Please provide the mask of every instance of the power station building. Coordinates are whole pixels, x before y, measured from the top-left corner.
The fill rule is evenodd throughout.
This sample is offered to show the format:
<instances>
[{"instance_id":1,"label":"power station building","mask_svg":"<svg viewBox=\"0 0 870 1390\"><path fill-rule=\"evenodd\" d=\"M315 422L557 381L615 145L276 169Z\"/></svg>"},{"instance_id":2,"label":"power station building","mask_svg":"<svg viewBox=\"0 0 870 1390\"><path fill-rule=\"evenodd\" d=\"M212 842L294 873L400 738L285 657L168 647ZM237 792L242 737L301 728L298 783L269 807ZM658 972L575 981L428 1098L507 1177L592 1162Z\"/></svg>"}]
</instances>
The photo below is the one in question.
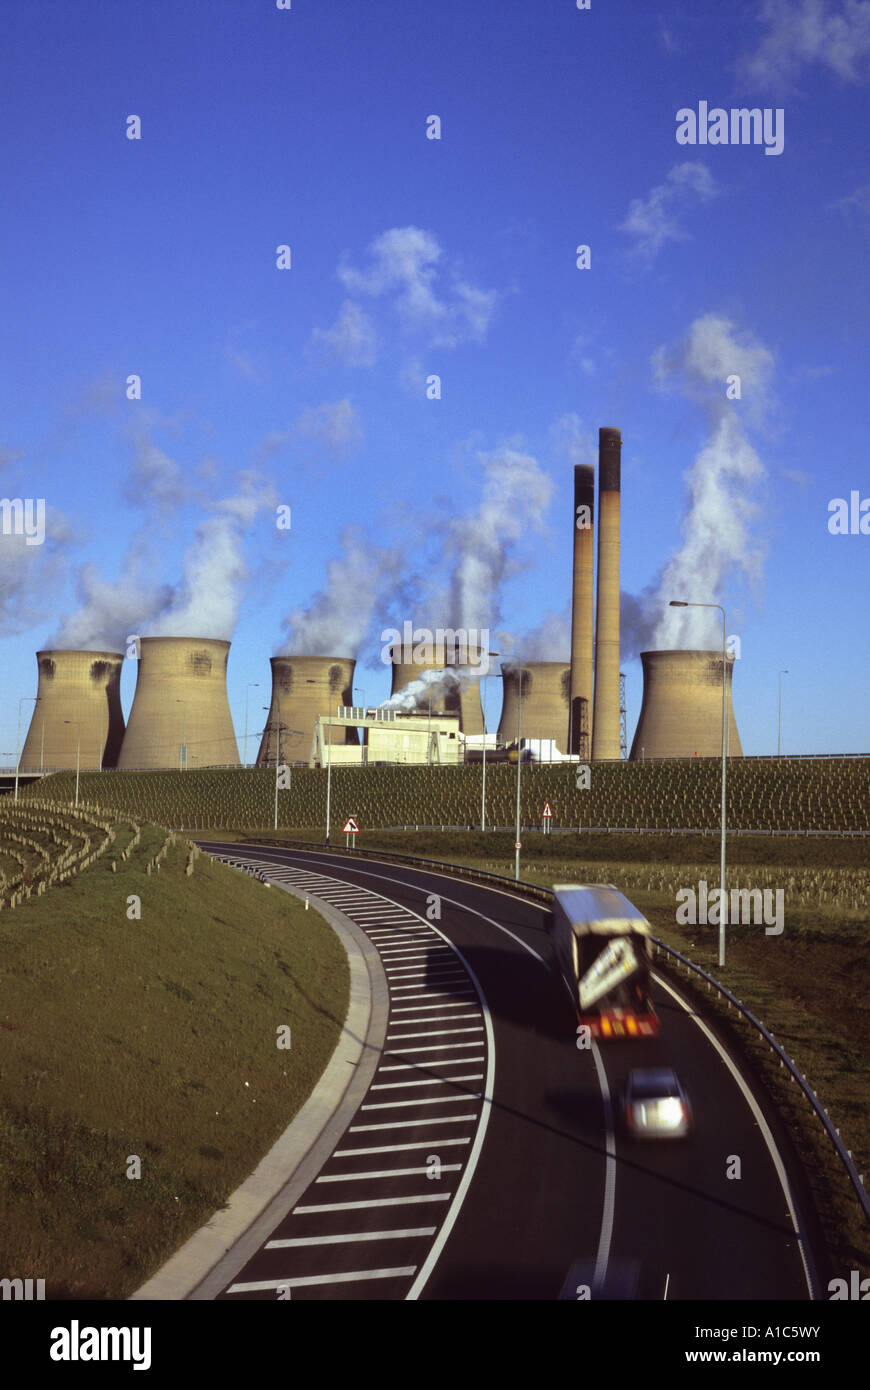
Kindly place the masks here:
<instances>
[{"instance_id":1,"label":"power station building","mask_svg":"<svg viewBox=\"0 0 870 1390\"><path fill-rule=\"evenodd\" d=\"M572 666L565 662L525 662L520 665L506 664L503 669L504 685L503 705L498 730L498 742L504 746L517 741L518 716L521 716L521 738L533 740L554 740L558 749L564 752L566 731L568 724ZM520 691L522 697L520 710Z\"/></svg>"},{"instance_id":2,"label":"power station building","mask_svg":"<svg viewBox=\"0 0 870 1390\"><path fill-rule=\"evenodd\" d=\"M120 698L120 675L124 655L114 652L78 650L45 650L37 652L38 674L37 695L33 714L20 758L20 771L30 773L46 770L74 770L78 764L83 771L115 767L124 735L124 722Z\"/></svg>"},{"instance_id":3,"label":"power station building","mask_svg":"<svg viewBox=\"0 0 870 1390\"><path fill-rule=\"evenodd\" d=\"M658 650L641 653L644 680L643 701L630 755L632 761L662 758L720 757L722 745L723 654L721 650ZM725 657L725 698L728 735L727 754L733 757L742 756L742 749L732 706L731 693L734 659Z\"/></svg>"},{"instance_id":4,"label":"power station building","mask_svg":"<svg viewBox=\"0 0 870 1390\"><path fill-rule=\"evenodd\" d=\"M355 662L353 658L321 656L281 656L271 658L272 692L268 717L256 761L257 766L275 766L278 749L278 734L280 725L280 758L286 762L309 761L318 719L322 716L336 715L338 708L352 705ZM345 726L331 736L334 741L359 746L359 738L355 728Z\"/></svg>"},{"instance_id":5,"label":"power station building","mask_svg":"<svg viewBox=\"0 0 870 1390\"><path fill-rule=\"evenodd\" d=\"M118 762L119 769L184 769L214 766L241 766L227 695L227 667L230 642L216 639L176 637L146 637L139 639L139 661L136 690Z\"/></svg>"}]
</instances>

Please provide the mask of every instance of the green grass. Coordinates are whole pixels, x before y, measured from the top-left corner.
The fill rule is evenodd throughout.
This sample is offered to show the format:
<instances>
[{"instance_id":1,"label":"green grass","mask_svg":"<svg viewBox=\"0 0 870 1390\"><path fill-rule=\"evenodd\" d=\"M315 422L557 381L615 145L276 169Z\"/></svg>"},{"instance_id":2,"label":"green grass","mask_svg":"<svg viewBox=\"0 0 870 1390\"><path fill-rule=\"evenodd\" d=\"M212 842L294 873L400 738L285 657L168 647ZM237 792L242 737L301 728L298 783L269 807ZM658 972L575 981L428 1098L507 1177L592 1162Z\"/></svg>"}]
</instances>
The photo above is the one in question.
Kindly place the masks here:
<instances>
[{"instance_id":1,"label":"green grass","mask_svg":"<svg viewBox=\"0 0 870 1390\"><path fill-rule=\"evenodd\" d=\"M117 844L80 875L1 915L0 1076L0 1271L6 1277L45 1277L48 1298L125 1298L221 1206L273 1143L311 1093L334 1048L347 1010L349 982L345 952L329 926L290 896L200 856L186 875L187 845L171 846L157 873L144 870L166 839L165 830L145 825L129 863L111 869L111 857L132 838L130 826L117 826ZM292 1049L278 1050L276 1029L286 1023L292 1028ZM127 918L130 895L141 899L141 920ZM132 1155L141 1159L141 1179L126 1177Z\"/></svg>"}]
</instances>

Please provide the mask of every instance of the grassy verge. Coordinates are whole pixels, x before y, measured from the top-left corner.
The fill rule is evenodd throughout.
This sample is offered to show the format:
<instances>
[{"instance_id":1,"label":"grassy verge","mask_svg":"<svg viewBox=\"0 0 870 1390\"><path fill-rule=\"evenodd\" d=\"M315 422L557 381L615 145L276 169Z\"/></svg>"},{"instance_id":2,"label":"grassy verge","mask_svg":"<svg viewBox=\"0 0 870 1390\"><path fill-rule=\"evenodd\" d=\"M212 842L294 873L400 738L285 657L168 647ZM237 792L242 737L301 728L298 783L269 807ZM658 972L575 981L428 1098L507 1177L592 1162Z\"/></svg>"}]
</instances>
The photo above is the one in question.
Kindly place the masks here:
<instances>
[{"instance_id":1,"label":"grassy verge","mask_svg":"<svg viewBox=\"0 0 870 1390\"><path fill-rule=\"evenodd\" d=\"M145 869L166 839L166 831L146 825L129 861L113 871L109 852L82 874L0 916L2 1060L0 1064L0 1277L45 1277L47 1298L125 1298L219 1207L254 1167L312 1092L336 1044L347 1007L349 983L345 952L327 924L292 898L200 856L188 876L186 845L171 846L157 873ZM291 1047L278 1049L278 1028L289 1024ZM130 842L129 827L118 826L118 847Z\"/></svg>"}]
</instances>

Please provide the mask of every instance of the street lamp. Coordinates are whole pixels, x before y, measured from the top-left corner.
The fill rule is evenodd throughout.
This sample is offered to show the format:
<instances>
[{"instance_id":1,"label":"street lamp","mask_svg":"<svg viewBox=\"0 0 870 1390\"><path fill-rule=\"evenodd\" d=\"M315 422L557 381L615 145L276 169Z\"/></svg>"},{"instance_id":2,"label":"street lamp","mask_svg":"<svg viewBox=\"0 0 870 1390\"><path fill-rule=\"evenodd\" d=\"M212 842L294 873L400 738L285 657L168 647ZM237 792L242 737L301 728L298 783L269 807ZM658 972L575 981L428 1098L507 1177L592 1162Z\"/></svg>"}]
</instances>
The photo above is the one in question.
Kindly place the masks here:
<instances>
[{"instance_id":1,"label":"street lamp","mask_svg":"<svg viewBox=\"0 0 870 1390\"><path fill-rule=\"evenodd\" d=\"M181 703L183 707L183 739L181 747L179 749L179 770L187 771L188 763L186 736L186 701L180 699L176 699L175 703Z\"/></svg>"},{"instance_id":2,"label":"street lamp","mask_svg":"<svg viewBox=\"0 0 870 1390\"><path fill-rule=\"evenodd\" d=\"M327 725L328 738L327 745L327 789L326 812L326 843L329 844L330 838L331 779L331 726ZM323 734L322 716L318 715L317 722L320 733L319 741L322 748ZM318 685L318 681L312 678L306 678L306 683Z\"/></svg>"},{"instance_id":3,"label":"street lamp","mask_svg":"<svg viewBox=\"0 0 870 1390\"><path fill-rule=\"evenodd\" d=\"M64 720L64 723L77 727L77 753L76 776L75 803L77 809L79 802L80 757L80 732L81 726L80 722L68 720Z\"/></svg>"},{"instance_id":4,"label":"street lamp","mask_svg":"<svg viewBox=\"0 0 870 1390\"><path fill-rule=\"evenodd\" d=\"M274 810L274 830L278 829L278 801L280 758L280 735L283 727L289 733L296 733L301 731L291 730L282 725L280 707L280 696L277 696L278 714L275 771ZM269 712L269 707L262 707L265 711ZM291 771L288 767L288 778Z\"/></svg>"},{"instance_id":5,"label":"street lamp","mask_svg":"<svg viewBox=\"0 0 870 1390\"><path fill-rule=\"evenodd\" d=\"M726 686L726 616L724 608L717 604L706 604L671 600L669 606L687 607L692 606L718 609L722 613L723 627L722 668L722 731L721 814L720 874L719 955L718 963L720 967L725 965L725 956L726 876L726 773L727 751Z\"/></svg>"},{"instance_id":6,"label":"street lamp","mask_svg":"<svg viewBox=\"0 0 870 1390\"><path fill-rule=\"evenodd\" d=\"M485 803L486 781L486 756L487 736L486 713L486 682L489 676L484 674L481 678L483 686L483 742L482 765L482 789L481 812L481 830L485 831ZM491 651L486 654L490 657L498 657L501 653ZM500 677L503 673L497 673Z\"/></svg>"},{"instance_id":7,"label":"street lamp","mask_svg":"<svg viewBox=\"0 0 870 1390\"><path fill-rule=\"evenodd\" d=\"M17 804L18 798L19 776L20 754L20 740L21 710L22 704L28 700L32 700L36 703L39 697L20 697L18 704L18 719L16 749L16 769L14 799Z\"/></svg>"},{"instance_id":8,"label":"street lamp","mask_svg":"<svg viewBox=\"0 0 870 1390\"><path fill-rule=\"evenodd\" d=\"M245 719L244 752L244 765L246 769L248 765L247 754L248 732L248 701L249 697L248 693L251 688L259 688L259 683L247 683L246 688Z\"/></svg>"},{"instance_id":9,"label":"street lamp","mask_svg":"<svg viewBox=\"0 0 870 1390\"><path fill-rule=\"evenodd\" d=\"M785 674L789 674L789 670L780 670L778 674L779 698L778 734L777 757L781 756L781 741L782 719L782 684L781 677Z\"/></svg>"}]
</instances>

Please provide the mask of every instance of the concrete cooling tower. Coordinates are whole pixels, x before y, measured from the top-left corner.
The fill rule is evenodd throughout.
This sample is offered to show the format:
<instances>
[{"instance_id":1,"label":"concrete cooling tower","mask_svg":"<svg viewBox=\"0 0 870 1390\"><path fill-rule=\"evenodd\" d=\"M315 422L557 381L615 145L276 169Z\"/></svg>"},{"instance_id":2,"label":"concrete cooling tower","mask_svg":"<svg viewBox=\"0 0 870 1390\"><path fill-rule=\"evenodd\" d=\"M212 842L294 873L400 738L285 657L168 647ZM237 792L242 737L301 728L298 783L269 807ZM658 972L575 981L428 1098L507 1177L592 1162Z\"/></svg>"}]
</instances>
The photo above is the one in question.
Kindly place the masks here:
<instances>
[{"instance_id":1,"label":"concrete cooling tower","mask_svg":"<svg viewBox=\"0 0 870 1390\"><path fill-rule=\"evenodd\" d=\"M467 735L483 735L484 727L479 678L463 682L462 689L433 687L432 702L432 712L459 716L461 731ZM392 678L391 697L399 694L428 671L439 671L457 665L456 654L448 651L443 661L435 661L422 664L394 662L392 666ZM469 667L476 667L480 662L481 649L470 645L466 654ZM418 707L421 711L429 712L428 696L420 698Z\"/></svg>"},{"instance_id":2,"label":"concrete cooling tower","mask_svg":"<svg viewBox=\"0 0 870 1390\"><path fill-rule=\"evenodd\" d=\"M620 737L620 534L621 432L618 428L604 427L599 430L598 571L596 605L594 696L592 723L592 760L619 759L621 754Z\"/></svg>"},{"instance_id":3,"label":"concrete cooling tower","mask_svg":"<svg viewBox=\"0 0 870 1390\"><path fill-rule=\"evenodd\" d=\"M558 751L564 753L568 724L569 699L571 686L571 664L564 662L528 662L518 666L504 665L504 695L501 718L498 729L498 741L506 745L516 741L517 734L517 722L520 686L522 680L521 735L523 739L554 739Z\"/></svg>"},{"instance_id":4,"label":"concrete cooling tower","mask_svg":"<svg viewBox=\"0 0 870 1390\"><path fill-rule=\"evenodd\" d=\"M713 650L660 650L641 653L643 672L643 701L630 755L630 759L720 757L722 736L722 652ZM732 705L731 694L734 660L726 658L726 708L728 724L728 752L730 756L743 756Z\"/></svg>"},{"instance_id":5,"label":"concrete cooling tower","mask_svg":"<svg viewBox=\"0 0 870 1390\"><path fill-rule=\"evenodd\" d=\"M308 763L318 717L336 714L338 707L353 705L353 681L356 660L344 657L288 656L271 658L272 693L267 722L256 761L257 766L275 765L278 748L278 731L281 727L280 748L281 761ZM331 731L331 742L358 743L358 731L350 727Z\"/></svg>"},{"instance_id":6,"label":"concrete cooling tower","mask_svg":"<svg viewBox=\"0 0 870 1390\"><path fill-rule=\"evenodd\" d=\"M227 696L226 677L230 642L221 640L174 637L141 638L136 690L118 764L119 769L172 769L232 765L241 765Z\"/></svg>"},{"instance_id":7,"label":"concrete cooling tower","mask_svg":"<svg viewBox=\"0 0 870 1390\"><path fill-rule=\"evenodd\" d=\"M37 652L38 672L37 701L21 755L20 768L22 772L34 772L44 769L76 769L78 754L81 770L116 766L124 732L124 722L120 699L120 676L123 654L111 652L76 650L52 650Z\"/></svg>"},{"instance_id":8,"label":"concrete cooling tower","mask_svg":"<svg viewBox=\"0 0 870 1390\"><path fill-rule=\"evenodd\" d=\"M590 757L593 702L593 559L594 469L591 465L576 465L574 471L572 625L570 683L570 724L566 752L578 754L583 762Z\"/></svg>"}]
</instances>

